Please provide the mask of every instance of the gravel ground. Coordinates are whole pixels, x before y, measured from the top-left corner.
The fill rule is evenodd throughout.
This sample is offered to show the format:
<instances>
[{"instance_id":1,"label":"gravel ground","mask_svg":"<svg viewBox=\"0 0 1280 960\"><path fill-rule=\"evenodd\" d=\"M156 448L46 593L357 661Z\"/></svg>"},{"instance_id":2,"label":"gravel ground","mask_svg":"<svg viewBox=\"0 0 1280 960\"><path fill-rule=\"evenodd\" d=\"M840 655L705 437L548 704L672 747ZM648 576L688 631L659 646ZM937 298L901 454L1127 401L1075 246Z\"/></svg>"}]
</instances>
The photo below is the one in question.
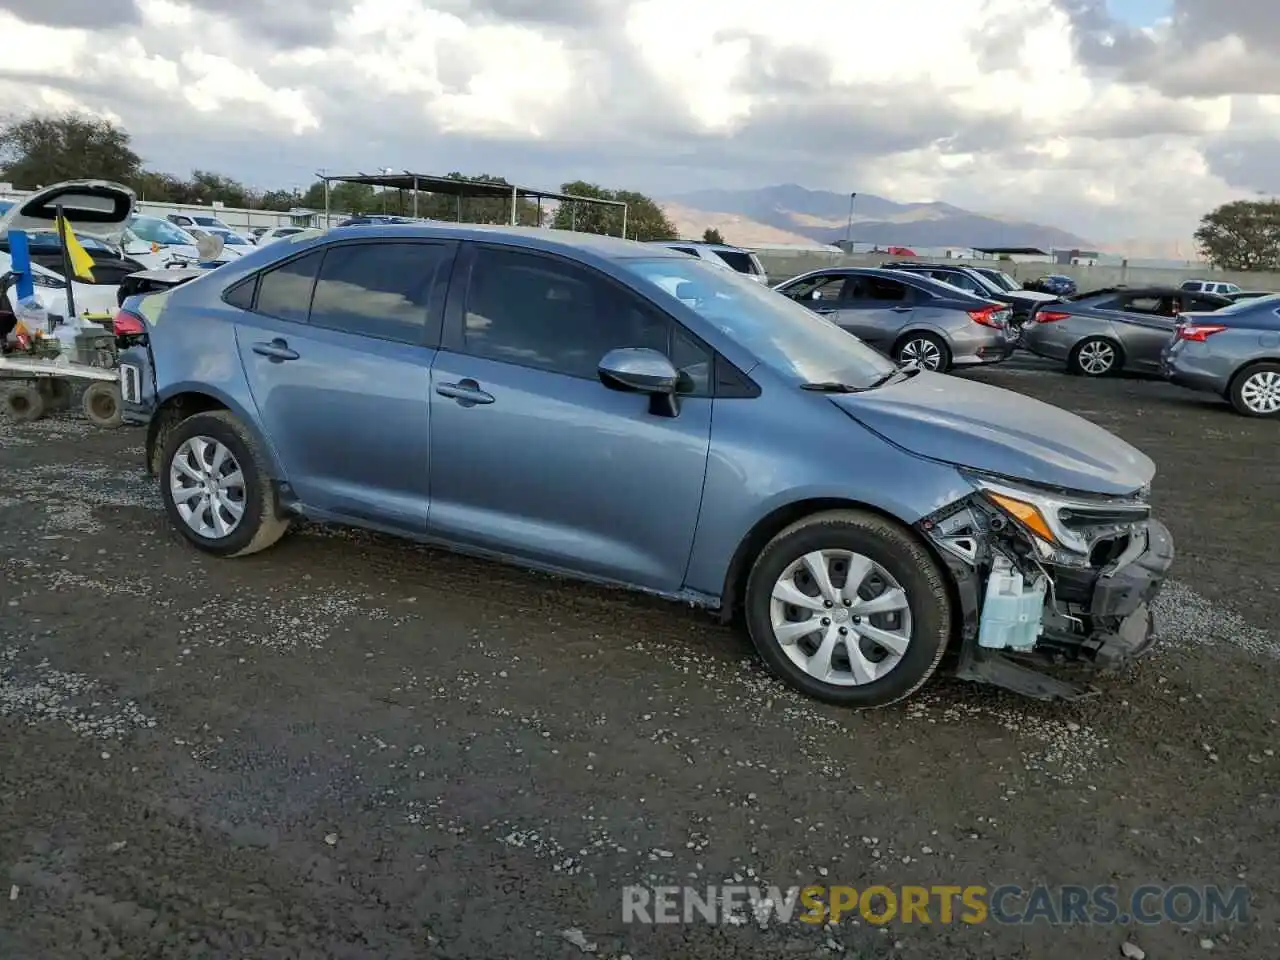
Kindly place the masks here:
<instances>
[{"instance_id":1,"label":"gravel ground","mask_svg":"<svg viewBox=\"0 0 1280 960\"><path fill-rule=\"evenodd\" d=\"M303 530L264 555L226 563L203 558L176 540L139 468L141 433L95 431L78 419L0 426L0 956L6 960L69 958L598 958L861 957L946 958L1122 956L1153 958L1280 956L1280 819L1276 695L1280 671L1280 585L1271 563L1280 474L1274 467L1278 424L1241 420L1219 403L1152 381L1089 382L1015 366L968 374L1074 409L1143 447L1161 465L1154 496L1181 553L1161 605L1167 641L1141 664L1103 682L1100 697L1068 705L1033 702L944 679L901 707L859 715L802 700L760 672L743 637L695 612L343 530ZM624 925L623 885L740 883L955 884L1248 884L1253 922L1234 926L863 924Z\"/></svg>"}]
</instances>

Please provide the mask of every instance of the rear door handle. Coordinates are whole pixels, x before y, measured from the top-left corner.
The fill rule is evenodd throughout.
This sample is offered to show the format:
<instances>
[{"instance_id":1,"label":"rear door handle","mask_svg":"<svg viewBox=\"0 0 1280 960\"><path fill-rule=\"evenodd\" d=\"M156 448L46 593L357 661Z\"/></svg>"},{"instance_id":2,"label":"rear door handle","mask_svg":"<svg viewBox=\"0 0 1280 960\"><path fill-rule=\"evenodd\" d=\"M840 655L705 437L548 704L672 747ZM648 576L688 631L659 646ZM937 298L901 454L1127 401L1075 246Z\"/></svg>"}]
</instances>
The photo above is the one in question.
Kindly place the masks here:
<instances>
[{"instance_id":1,"label":"rear door handle","mask_svg":"<svg viewBox=\"0 0 1280 960\"><path fill-rule=\"evenodd\" d=\"M821 308L814 311L818 314L822 316L827 316L834 315L838 310L831 308Z\"/></svg>"},{"instance_id":2,"label":"rear door handle","mask_svg":"<svg viewBox=\"0 0 1280 960\"><path fill-rule=\"evenodd\" d=\"M299 353L289 348L285 340L277 338L269 342L258 342L253 344L252 349L256 354L266 357L273 362L280 362L299 358Z\"/></svg>"},{"instance_id":3,"label":"rear door handle","mask_svg":"<svg viewBox=\"0 0 1280 960\"><path fill-rule=\"evenodd\" d=\"M494 396L482 390L478 382L470 378L465 378L455 383L439 383L435 389L437 394L446 397L457 400L459 404L465 407L480 404L489 404L494 402Z\"/></svg>"}]
</instances>

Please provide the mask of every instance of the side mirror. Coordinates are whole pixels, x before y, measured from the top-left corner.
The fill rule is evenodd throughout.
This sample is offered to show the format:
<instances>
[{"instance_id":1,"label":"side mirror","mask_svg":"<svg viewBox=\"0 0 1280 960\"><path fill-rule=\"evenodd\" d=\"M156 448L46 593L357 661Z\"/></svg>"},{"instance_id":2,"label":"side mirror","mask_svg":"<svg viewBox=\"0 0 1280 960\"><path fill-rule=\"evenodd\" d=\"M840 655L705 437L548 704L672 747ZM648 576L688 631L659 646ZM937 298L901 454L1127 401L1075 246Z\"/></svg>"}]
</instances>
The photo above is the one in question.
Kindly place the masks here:
<instances>
[{"instance_id":1,"label":"side mirror","mask_svg":"<svg viewBox=\"0 0 1280 960\"><path fill-rule=\"evenodd\" d=\"M677 393L679 374L669 358L653 348L631 348L612 349L600 361L597 368L598 376L603 385L612 390L645 394L650 397L650 412L656 415L673 417L678 414Z\"/></svg>"}]
</instances>

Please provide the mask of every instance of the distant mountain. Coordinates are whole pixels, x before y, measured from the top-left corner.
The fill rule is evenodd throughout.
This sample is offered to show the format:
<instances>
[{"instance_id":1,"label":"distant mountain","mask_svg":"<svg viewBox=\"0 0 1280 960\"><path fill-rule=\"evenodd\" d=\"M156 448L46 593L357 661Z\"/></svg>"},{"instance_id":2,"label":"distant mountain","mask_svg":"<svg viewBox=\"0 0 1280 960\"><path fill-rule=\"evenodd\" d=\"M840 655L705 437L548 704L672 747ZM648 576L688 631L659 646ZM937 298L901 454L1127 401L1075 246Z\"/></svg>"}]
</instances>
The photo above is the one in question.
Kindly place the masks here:
<instances>
[{"instance_id":1,"label":"distant mountain","mask_svg":"<svg viewBox=\"0 0 1280 960\"><path fill-rule=\"evenodd\" d=\"M1055 227L979 214L940 202L903 204L870 194L859 194L854 202L852 239L857 242L912 247L1005 247L1022 246L1065 249L1095 249L1094 243ZM798 235L823 243L833 243L846 237L850 198L847 194L809 190L794 183L751 190L704 190L666 198L672 205L682 208L683 221L696 211L715 217L732 216L772 230Z\"/></svg>"}]
</instances>

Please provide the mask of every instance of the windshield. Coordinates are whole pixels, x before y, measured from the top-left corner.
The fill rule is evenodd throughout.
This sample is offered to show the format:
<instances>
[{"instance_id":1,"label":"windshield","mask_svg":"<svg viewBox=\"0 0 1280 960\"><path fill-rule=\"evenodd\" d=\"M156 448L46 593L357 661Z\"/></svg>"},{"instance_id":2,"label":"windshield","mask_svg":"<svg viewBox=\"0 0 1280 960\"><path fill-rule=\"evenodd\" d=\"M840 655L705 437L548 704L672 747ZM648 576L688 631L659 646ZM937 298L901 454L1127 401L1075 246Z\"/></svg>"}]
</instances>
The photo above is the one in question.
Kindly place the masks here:
<instances>
[{"instance_id":1,"label":"windshield","mask_svg":"<svg viewBox=\"0 0 1280 960\"><path fill-rule=\"evenodd\" d=\"M205 216L193 216L193 221L199 225L221 229L229 229L229 227L219 219L215 217Z\"/></svg>"},{"instance_id":2,"label":"windshield","mask_svg":"<svg viewBox=\"0 0 1280 960\"><path fill-rule=\"evenodd\" d=\"M896 370L895 364L831 322L773 290L730 270L684 256L658 259L628 260L622 262L630 272L682 301L721 332L754 355L762 364L804 383L839 383L860 388L868 388Z\"/></svg>"},{"instance_id":3,"label":"windshield","mask_svg":"<svg viewBox=\"0 0 1280 960\"><path fill-rule=\"evenodd\" d=\"M992 283L999 289L1006 291L1017 291L1020 289L1017 283L1006 273L999 270L987 268L982 268L978 270L981 275Z\"/></svg>"},{"instance_id":4,"label":"windshield","mask_svg":"<svg viewBox=\"0 0 1280 960\"><path fill-rule=\"evenodd\" d=\"M1247 314L1257 311L1261 313L1270 308L1280 307L1280 294L1266 294L1260 297L1237 300L1219 309L1210 311L1214 317Z\"/></svg>"},{"instance_id":5,"label":"windshield","mask_svg":"<svg viewBox=\"0 0 1280 960\"><path fill-rule=\"evenodd\" d=\"M235 246L248 245L248 241L236 234L228 230L214 230L212 232L223 239L225 245Z\"/></svg>"},{"instance_id":6,"label":"windshield","mask_svg":"<svg viewBox=\"0 0 1280 960\"><path fill-rule=\"evenodd\" d=\"M149 243L156 243L164 245L193 245L197 242L190 234L179 227L166 220L150 217L135 217L129 223L129 228L136 237Z\"/></svg>"}]
</instances>

